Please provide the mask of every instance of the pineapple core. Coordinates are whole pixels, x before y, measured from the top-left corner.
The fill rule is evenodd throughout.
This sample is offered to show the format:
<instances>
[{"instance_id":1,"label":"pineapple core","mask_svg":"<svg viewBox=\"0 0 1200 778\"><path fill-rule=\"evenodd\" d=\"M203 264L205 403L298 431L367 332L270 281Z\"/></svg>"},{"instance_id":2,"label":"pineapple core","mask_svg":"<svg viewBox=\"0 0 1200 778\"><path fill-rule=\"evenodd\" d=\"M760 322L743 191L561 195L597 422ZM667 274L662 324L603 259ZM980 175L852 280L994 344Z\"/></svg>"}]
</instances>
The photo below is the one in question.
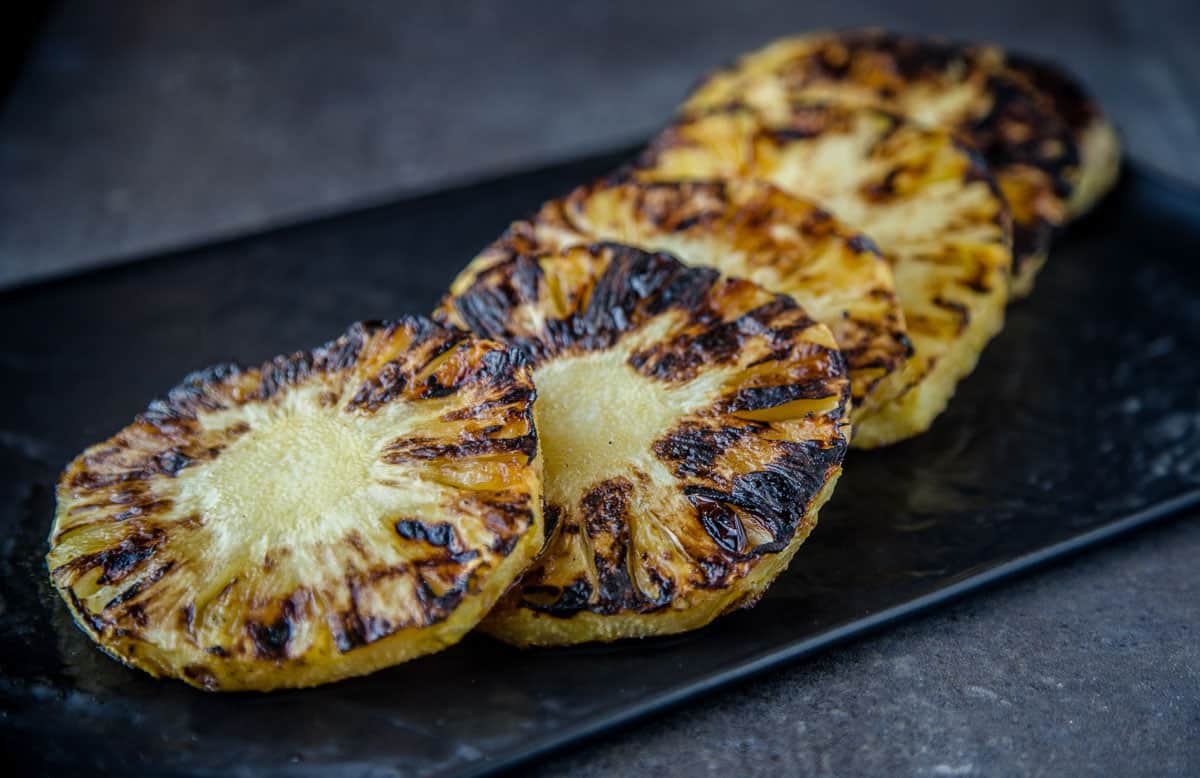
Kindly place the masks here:
<instances>
[{"instance_id":1,"label":"pineapple core","mask_svg":"<svg viewBox=\"0 0 1200 778\"><path fill-rule=\"evenodd\" d=\"M663 436L681 416L711 400L697 384L711 385L706 379L675 388L646 378L628 365L626 349L615 349L551 361L534 372L534 380L538 390L535 412L544 459L544 488L547 502L560 505L572 504L588 486L638 465L644 471L660 466L650 450L653 442Z\"/></svg>"}]
</instances>

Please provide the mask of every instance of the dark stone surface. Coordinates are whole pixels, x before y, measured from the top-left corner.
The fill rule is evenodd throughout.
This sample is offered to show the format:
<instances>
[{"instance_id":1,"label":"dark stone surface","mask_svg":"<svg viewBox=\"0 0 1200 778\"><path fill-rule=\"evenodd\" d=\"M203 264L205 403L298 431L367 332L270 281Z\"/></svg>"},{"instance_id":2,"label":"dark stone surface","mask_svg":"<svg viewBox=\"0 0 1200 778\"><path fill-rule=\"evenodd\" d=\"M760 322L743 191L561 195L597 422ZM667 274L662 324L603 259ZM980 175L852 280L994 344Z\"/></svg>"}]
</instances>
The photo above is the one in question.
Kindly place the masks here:
<instances>
[{"instance_id":1,"label":"dark stone surface","mask_svg":"<svg viewBox=\"0 0 1200 778\"><path fill-rule=\"evenodd\" d=\"M0 115L0 284L297 218L637 139L652 130L703 69L775 35L824 25L870 23L992 39L1056 57L1077 69L1117 118L1135 156L1200 182L1200 5L1188 0L979 4L926 1L898 7L878 0L826 2L561 3L356 3L354 13L322 3L93 2L75 2L55 18ZM1200 772L1199 523L1195 517L1147 533L1028 580L745 686L548 761L541 774L815 775L1194 775Z\"/></svg>"},{"instance_id":2,"label":"dark stone surface","mask_svg":"<svg viewBox=\"0 0 1200 778\"><path fill-rule=\"evenodd\" d=\"M1083 76L1126 132L1133 155L1200 181L1200 4L1190 0L1025 0L997 3L927 0L899 4L876 0L694 0L561 3L548 0L445 2L248 2L244 0L80 0L62 4L0 115L0 284L134 253L175 246L415 191L639 140L654 130L704 71L776 36L823 26L877 24L941 34L991 39L1059 59Z\"/></svg>"},{"instance_id":3,"label":"dark stone surface","mask_svg":"<svg viewBox=\"0 0 1200 778\"><path fill-rule=\"evenodd\" d=\"M1072 775L1189 776L1200 770L1200 627L1196 617L1200 580L1195 571L1200 548L1200 523L1193 518L1152 530L1006 588L974 598L940 613L729 692L715 694L679 712L554 759L533 773L542 778L639 774L683 778L702 776L1068 776Z\"/></svg>"}]
</instances>

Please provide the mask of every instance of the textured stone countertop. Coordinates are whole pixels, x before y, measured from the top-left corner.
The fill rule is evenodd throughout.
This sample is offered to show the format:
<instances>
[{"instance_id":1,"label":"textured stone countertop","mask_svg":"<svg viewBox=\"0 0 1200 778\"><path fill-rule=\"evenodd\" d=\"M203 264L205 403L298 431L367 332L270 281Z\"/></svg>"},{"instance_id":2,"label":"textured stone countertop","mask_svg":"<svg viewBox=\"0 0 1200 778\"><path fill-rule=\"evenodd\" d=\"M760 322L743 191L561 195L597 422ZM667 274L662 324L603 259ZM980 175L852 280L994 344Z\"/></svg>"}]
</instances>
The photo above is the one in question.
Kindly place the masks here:
<instances>
[{"instance_id":1,"label":"textured stone countertop","mask_svg":"<svg viewBox=\"0 0 1200 778\"><path fill-rule=\"evenodd\" d=\"M1080 74L1115 116L1133 157L1200 185L1200 4L1184 0L1022 0L1000 4L863 0L768 2L269 3L130 0L119 4L85 1L62 5L51 17L0 112L0 286L274 225L637 141L652 131L702 71L778 34L820 27L871 23L950 35L988 38L1056 58ZM1194 516L1162 526L898 628L717 695L546 761L538 775L1056 775L1195 775L1200 773L1200 526Z\"/></svg>"}]
</instances>

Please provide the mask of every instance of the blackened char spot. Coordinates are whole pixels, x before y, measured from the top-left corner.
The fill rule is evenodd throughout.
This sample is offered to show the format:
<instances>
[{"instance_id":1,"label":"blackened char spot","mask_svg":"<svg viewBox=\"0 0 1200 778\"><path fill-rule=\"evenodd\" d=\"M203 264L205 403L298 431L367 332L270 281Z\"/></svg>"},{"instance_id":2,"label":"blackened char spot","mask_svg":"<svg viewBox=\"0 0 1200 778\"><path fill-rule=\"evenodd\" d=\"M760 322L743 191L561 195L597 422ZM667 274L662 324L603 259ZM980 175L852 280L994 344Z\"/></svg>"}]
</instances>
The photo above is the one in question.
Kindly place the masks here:
<instances>
[{"instance_id":1,"label":"blackened char spot","mask_svg":"<svg viewBox=\"0 0 1200 778\"><path fill-rule=\"evenodd\" d=\"M654 443L653 450L660 459L675 463L676 476L683 477L707 474L720 454L736 445L740 440L753 433L753 426L722 426L714 428L695 426L680 426Z\"/></svg>"},{"instance_id":2,"label":"blackened char spot","mask_svg":"<svg viewBox=\"0 0 1200 778\"><path fill-rule=\"evenodd\" d=\"M436 547L449 548L457 546L457 538L454 528L448 523L423 522L419 520L405 519L396 522L395 527L397 533L403 538L427 543Z\"/></svg>"}]
</instances>

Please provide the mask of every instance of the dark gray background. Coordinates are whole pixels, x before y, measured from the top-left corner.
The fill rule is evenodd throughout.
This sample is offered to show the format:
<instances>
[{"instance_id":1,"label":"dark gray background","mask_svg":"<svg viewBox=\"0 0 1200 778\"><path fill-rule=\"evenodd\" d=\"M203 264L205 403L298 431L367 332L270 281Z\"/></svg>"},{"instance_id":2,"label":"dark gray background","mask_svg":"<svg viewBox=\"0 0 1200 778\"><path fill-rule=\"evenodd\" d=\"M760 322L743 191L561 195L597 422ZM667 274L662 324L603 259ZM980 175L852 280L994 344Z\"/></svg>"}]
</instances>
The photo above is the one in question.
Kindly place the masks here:
<instances>
[{"instance_id":1,"label":"dark gray background","mask_svg":"<svg viewBox=\"0 0 1200 778\"><path fill-rule=\"evenodd\" d=\"M251 2L247 0L84 0L67 4L53 17L0 115L0 283L226 235L594 151L642 139L662 122L703 71L777 35L824 26L874 23L910 30L991 39L1057 58L1080 74L1102 99L1127 134L1132 155L1200 182L1200 4L1192 0L1021 0L999 3L865 0L546 2Z\"/></svg>"},{"instance_id":2,"label":"dark gray background","mask_svg":"<svg viewBox=\"0 0 1200 778\"><path fill-rule=\"evenodd\" d=\"M1084 78L1120 124L1133 157L1200 184L1200 3L1153 0L888 3L883 0L760 2L450 2L356 3L130 1L66 3L49 21L0 113L0 286L278 224L629 143L649 134L704 70L779 34L825 26L875 23L910 30L992 39L1062 61ZM1197 774L1200 770L1199 525L1194 518L1159 529L865 642L716 696L548 762L541 775L849 775Z\"/></svg>"}]
</instances>

